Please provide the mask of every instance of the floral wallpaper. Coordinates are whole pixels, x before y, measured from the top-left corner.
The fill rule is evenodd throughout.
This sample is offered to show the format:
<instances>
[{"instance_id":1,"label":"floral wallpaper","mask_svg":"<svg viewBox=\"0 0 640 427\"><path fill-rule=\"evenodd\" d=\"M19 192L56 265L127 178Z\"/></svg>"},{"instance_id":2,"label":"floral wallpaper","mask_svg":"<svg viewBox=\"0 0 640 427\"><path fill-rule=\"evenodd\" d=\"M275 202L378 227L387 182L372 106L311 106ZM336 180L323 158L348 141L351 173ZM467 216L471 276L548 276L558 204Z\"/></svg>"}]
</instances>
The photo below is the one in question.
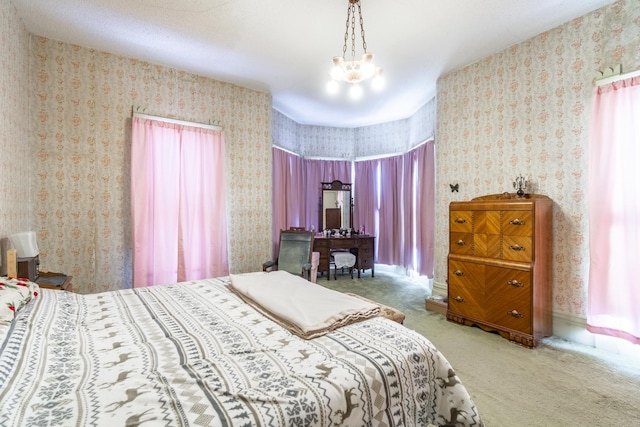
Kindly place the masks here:
<instances>
[{"instance_id":1,"label":"floral wallpaper","mask_svg":"<svg viewBox=\"0 0 640 427\"><path fill-rule=\"evenodd\" d=\"M29 103L27 95L30 78L28 74L29 60L28 48L29 44L29 35L18 17L15 9L9 0L0 0L0 116L2 120L0 127L0 238L12 233L30 230L32 225L29 185L30 178L29 165L33 159L28 138L29 133L28 110Z\"/></svg>"},{"instance_id":2,"label":"floral wallpaper","mask_svg":"<svg viewBox=\"0 0 640 427\"><path fill-rule=\"evenodd\" d=\"M436 266L435 281L445 284L448 226L448 204L454 200L465 200L491 193L513 192L512 181L520 174L530 177L534 192L548 195L554 202L553 249L553 285L554 311L582 317L586 312L589 261L587 204L589 193L587 186L587 166L591 94L598 71L621 64L625 73L640 69L640 2L636 0L622 0L444 76L438 81L436 156L437 171ZM448 183L460 183L460 193L451 193Z\"/></svg>"},{"instance_id":3,"label":"floral wallpaper","mask_svg":"<svg viewBox=\"0 0 640 427\"><path fill-rule=\"evenodd\" d=\"M4 121L0 131L0 237L19 231L33 230L37 232L42 270L63 272L74 276L73 285L79 292L86 293L131 286L131 256L129 195L130 147L130 117L135 107L149 114L205 123L216 120L224 127L227 153L230 231L230 267L232 272L256 271L271 255L271 95L172 69L39 37L28 33L10 0L0 0L0 91L0 112Z\"/></svg>"},{"instance_id":4,"label":"floral wallpaper","mask_svg":"<svg viewBox=\"0 0 640 427\"><path fill-rule=\"evenodd\" d=\"M31 36L31 87L32 143L34 148L33 181L32 185L35 226L41 251L41 268L73 274L73 285L83 292L101 291L131 286L131 233L129 185L130 165L130 136L132 108L148 114L204 123L214 120L224 127L226 141L230 230L230 272L257 271L264 261L270 259L271 213L271 116L271 95L141 61L38 37Z\"/></svg>"},{"instance_id":5,"label":"floral wallpaper","mask_svg":"<svg viewBox=\"0 0 640 427\"><path fill-rule=\"evenodd\" d=\"M279 147L306 157L321 157L351 160L361 157L376 156L401 153L405 152L434 136L435 132L435 120L436 106L434 98L418 110L413 116L408 119L355 128L343 128L307 125L300 125L275 109L272 116L273 144Z\"/></svg>"}]
</instances>

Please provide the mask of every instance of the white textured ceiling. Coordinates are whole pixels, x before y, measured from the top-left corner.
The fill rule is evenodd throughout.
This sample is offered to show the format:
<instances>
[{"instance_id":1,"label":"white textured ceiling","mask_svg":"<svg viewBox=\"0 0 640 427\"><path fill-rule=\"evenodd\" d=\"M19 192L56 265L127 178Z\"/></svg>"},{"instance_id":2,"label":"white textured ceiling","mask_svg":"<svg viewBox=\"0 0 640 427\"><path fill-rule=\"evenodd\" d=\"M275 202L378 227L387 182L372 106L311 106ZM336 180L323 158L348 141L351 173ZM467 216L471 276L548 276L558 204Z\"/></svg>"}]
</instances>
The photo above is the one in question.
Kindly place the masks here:
<instances>
[{"instance_id":1,"label":"white textured ceiling","mask_svg":"<svg viewBox=\"0 0 640 427\"><path fill-rule=\"evenodd\" d=\"M366 92L361 100L354 102L344 95L329 96L325 88L332 57L342 54L348 0L11 0L30 32L53 39L148 61L251 88L271 92L275 109L300 123L340 127L355 127L407 118L434 96L437 78L447 72L471 63L608 4L614 0L361 0L367 46L375 55L376 64L383 67L386 85L381 93ZM359 42L356 54L360 56L362 46Z\"/></svg>"}]
</instances>

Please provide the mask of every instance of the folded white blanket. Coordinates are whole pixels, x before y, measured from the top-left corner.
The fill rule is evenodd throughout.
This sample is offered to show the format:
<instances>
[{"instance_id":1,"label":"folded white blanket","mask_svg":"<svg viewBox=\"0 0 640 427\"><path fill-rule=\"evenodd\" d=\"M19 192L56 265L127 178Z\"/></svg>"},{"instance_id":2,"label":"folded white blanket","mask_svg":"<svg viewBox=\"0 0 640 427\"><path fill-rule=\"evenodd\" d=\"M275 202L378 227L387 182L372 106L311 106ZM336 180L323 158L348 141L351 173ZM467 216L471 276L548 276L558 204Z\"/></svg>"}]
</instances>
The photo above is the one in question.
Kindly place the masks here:
<instances>
[{"instance_id":1,"label":"folded white blanket","mask_svg":"<svg viewBox=\"0 0 640 427\"><path fill-rule=\"evenodd\" d=\"M377 316L381 310L378 305L326 288L284 271L275 271L230 275L230 284L228 288L264 314L286 327L292 332L301 337L307 339L316 337L351 323Z\"/></svg>"}]
</instances>

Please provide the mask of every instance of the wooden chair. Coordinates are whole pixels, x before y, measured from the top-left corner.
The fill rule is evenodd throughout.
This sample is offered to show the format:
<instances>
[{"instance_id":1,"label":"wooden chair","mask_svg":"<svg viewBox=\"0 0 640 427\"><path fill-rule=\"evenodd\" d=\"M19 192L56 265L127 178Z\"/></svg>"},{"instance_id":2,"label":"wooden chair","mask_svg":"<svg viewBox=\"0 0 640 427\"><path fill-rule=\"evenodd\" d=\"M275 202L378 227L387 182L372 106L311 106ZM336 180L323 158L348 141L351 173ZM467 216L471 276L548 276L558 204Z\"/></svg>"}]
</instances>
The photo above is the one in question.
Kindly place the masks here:
<instances>
[{"instance_id":1,"label":"wooden chair","mask_svg":"<svg viewBox=\"0 0 640 427\"><path fill-rule=\"evenodd\" d=\"M310 231L290 230L280 230L279 251L276 260L263 263L263 271L269 271L274 268L281 271L286 271L292 274L299 275L309 280L312 266L312 257L314 233Z\"/></svg>"}]
</instances>

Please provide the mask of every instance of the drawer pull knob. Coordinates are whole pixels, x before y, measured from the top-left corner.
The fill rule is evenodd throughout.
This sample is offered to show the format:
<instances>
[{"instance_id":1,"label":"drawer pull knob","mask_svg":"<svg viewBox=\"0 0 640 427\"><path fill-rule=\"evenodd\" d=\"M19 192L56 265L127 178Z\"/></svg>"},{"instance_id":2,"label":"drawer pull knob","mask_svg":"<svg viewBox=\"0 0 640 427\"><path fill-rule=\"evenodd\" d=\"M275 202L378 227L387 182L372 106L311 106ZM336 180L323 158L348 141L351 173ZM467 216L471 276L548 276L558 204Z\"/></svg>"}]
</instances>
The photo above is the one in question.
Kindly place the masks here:
<instances>
[{"instance_id":1,"label":"drawer pull knob","mask_svg":"<svg viewBox=\"0 0 640 427\"><path fill-rule=\"evenodd\" d=\"M525 225L525 221L524 220L520 220L516 218L516 219L510 221L510 224L515 225Z\"/></svg>"},{"instance_id":2,"label":"drawer pull knob","mask_svg":"<svg viewBox=\"0 0 640 427\"><path fill-rule=\"evenodd\" d=\"M523 287L524 285L523 283L516 280L511 280L507 282L509 283L508 284L513 286L516 287Z\"/></svg>"},{"instance_id":3,"label":"drawer pull knob","mask_svg":"<svg viewBox=\"0 0 640 427\"><path fill-rule=\"evenodd\" d=\"M510 245L509 248L514 251L525 251L525 247L524 247L517 245Z\"/></svg>"},{"instance_id":4,"label":"drawer pull knob","mask_svg":"<svg viewBox=\"0 0 640 427\"><path fill-rule=\"evenodd\" d=\"M465 273L460 270L456 270L455 272L454 270L454 274L457 276L463 276L464 274Z\"/></svg>"},{"instance_id":5,"label":"drawer pull knob","mask_svg":"<svg viewBox=\"0 0 640 427\"><path fill-rule=\"evenodd\" d=\"M463 224L466 223L466 219L462 218L457 218L456 217L455 222L459 224Z\"/></svg>"},{"instance_id":6,"label":"drawer pull knob","mask_svg":"<svg viewBox=\"0 0 640 427\"><path fill-rule=\"evenodd\" d=\"M466 242L463 240L459 240L455 242L456 244L457 245L462 246L466 245Z\"/></svg>"},{"instance_id":7,"label":"drawer pull knob","mask_svg":"<svg viewBox=\"0 0 640 427\"><path fill-rule=\"evenodd\" d=\"M523 318L524 316L524 315L520 313L516 310L511 310L513 311L508 311L507 314L513 317L518 318Z\"/></svg>"},{"instance_id":8,"label":"drawer pull knob","mask_svg":"<svg viewBox=\"0 0 640 427\"><path fill-rule=\"evenodd\" d=\"M454 300L458 302L464 302L464 298L460 297L461 296L458 296L454 297Z\"/></svg>"}]
</instances>

